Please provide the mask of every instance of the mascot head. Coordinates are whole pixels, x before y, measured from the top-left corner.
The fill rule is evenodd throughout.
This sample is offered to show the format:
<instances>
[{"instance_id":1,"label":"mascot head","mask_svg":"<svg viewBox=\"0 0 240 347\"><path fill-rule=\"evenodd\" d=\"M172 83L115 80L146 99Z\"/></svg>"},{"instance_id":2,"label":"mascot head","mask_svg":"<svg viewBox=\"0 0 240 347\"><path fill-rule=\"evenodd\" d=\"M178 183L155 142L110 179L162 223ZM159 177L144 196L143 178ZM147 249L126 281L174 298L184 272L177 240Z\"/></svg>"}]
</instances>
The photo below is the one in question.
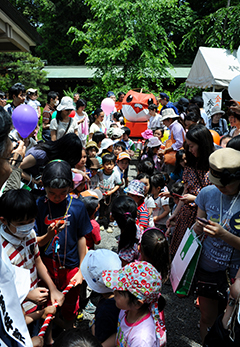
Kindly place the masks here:
<instances>
[{"instance_id":1,"label":"mascot head","mask_svg":"<svg viewBox=\"0 0 240 347\"><path fill-rule=\"evenodd\" d=\"M122 111L124 116L128 121L135 122L142 122L147 121L150 117L148 109L149 104L157 104L156 97L152 94L147 94L141 93L131 90L125 95L125 96L122 103Z\"/></svg>"}]
</instances>

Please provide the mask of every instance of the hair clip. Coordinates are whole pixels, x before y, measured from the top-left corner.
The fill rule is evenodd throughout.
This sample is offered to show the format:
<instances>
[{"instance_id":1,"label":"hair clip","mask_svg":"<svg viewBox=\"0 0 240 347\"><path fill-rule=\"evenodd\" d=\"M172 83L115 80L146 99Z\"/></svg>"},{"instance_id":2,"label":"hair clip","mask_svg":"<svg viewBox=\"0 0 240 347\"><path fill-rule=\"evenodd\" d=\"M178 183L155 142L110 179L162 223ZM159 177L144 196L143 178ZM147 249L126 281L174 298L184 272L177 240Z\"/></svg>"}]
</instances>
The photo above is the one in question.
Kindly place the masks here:
<instances>
[{"instance_id":1,"label":"hair clip","mask_svg":"<svg viewBox=\"0 0 240 347\"><path fill-rule=\"evenodd\" d=\"M132 217L131 213L129 212L125 212L124 215L125 219L127 220L128 217Z\"/></svg>"}]
</instances>

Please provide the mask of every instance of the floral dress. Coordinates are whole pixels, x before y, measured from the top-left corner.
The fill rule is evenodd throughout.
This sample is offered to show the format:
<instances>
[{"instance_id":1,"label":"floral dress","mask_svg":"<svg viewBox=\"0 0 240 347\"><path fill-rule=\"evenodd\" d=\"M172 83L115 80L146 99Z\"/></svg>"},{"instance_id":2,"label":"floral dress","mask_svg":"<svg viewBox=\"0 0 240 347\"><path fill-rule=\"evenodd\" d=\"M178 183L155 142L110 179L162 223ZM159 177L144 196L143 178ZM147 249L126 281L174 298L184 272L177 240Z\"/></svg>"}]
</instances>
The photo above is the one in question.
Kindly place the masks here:
<instances>
[{"instance_id":1,"label":"floral dress","mask_svg":"<svg viewBox=\"0 0 240 347\"><path fill-rule=\"evenodd\" d=\"M197 205L193 202L194 203L184 204L179 211L176 218L175 230L173 236L170 247L170 252L173 258L181 242L187 228L192 226L195 222L196 217L197 213ZM198 170L191 167L185 166L183 174L183 181L185 185L186 189L185 190L185 194L191 194L197 196L200 191L203 187L208 186L210 183L208 176L208 171Z\"/></svg>"}]
</instances>

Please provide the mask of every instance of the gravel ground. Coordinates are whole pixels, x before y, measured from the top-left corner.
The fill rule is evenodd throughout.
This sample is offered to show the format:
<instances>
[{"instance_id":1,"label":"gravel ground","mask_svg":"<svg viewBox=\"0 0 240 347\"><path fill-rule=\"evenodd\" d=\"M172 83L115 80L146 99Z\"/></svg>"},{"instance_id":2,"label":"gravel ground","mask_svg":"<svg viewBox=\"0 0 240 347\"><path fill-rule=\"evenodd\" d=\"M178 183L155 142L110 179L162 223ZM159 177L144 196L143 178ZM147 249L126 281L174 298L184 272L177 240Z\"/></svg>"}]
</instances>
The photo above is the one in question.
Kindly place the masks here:
<instances>
[{"instance_id":1,"label":"gravel ground","mask_svg":"<svg viewBox=\"0 0 240 347\"><path fill-rule=\"evenodd\" d=\"M197 326L200 318L200 310L194 307L194 299L193 294L186 298L178 298L173 292L169 281L163 285L162 293L166 301L166 306L164 310L167 330L168 347L200 347L201 343L199 330ZM101 232L102 241L96 248L106 248L115 251L117 250L117 238L120 232L119 228L114 228L113 233L107 233L105 230ZM136 176L136 169L135 165L130 165L129 176L129 180ZM84 319L91 320L94 316L84 312Z\"/></svg>"}]
</instances>

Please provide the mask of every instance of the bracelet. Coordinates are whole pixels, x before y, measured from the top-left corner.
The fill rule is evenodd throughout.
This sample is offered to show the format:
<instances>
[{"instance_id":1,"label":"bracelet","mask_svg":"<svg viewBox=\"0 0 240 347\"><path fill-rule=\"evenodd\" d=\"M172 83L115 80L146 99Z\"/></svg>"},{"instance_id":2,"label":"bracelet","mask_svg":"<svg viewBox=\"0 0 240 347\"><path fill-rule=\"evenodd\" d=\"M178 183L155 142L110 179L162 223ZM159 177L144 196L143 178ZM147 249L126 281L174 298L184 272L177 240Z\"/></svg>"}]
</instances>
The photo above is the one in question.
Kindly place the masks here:
<instances>
[{"instance_id":1,"label":"bracelet","mask_svg":"<svg viewBox=\"0 0 240 347\"><path fill-rule=\"evenodd\" d=\"M232 307L235 305L236 300L233 298L229 297L228 304L231 308Z\"/></svg>"}]
</instances>

